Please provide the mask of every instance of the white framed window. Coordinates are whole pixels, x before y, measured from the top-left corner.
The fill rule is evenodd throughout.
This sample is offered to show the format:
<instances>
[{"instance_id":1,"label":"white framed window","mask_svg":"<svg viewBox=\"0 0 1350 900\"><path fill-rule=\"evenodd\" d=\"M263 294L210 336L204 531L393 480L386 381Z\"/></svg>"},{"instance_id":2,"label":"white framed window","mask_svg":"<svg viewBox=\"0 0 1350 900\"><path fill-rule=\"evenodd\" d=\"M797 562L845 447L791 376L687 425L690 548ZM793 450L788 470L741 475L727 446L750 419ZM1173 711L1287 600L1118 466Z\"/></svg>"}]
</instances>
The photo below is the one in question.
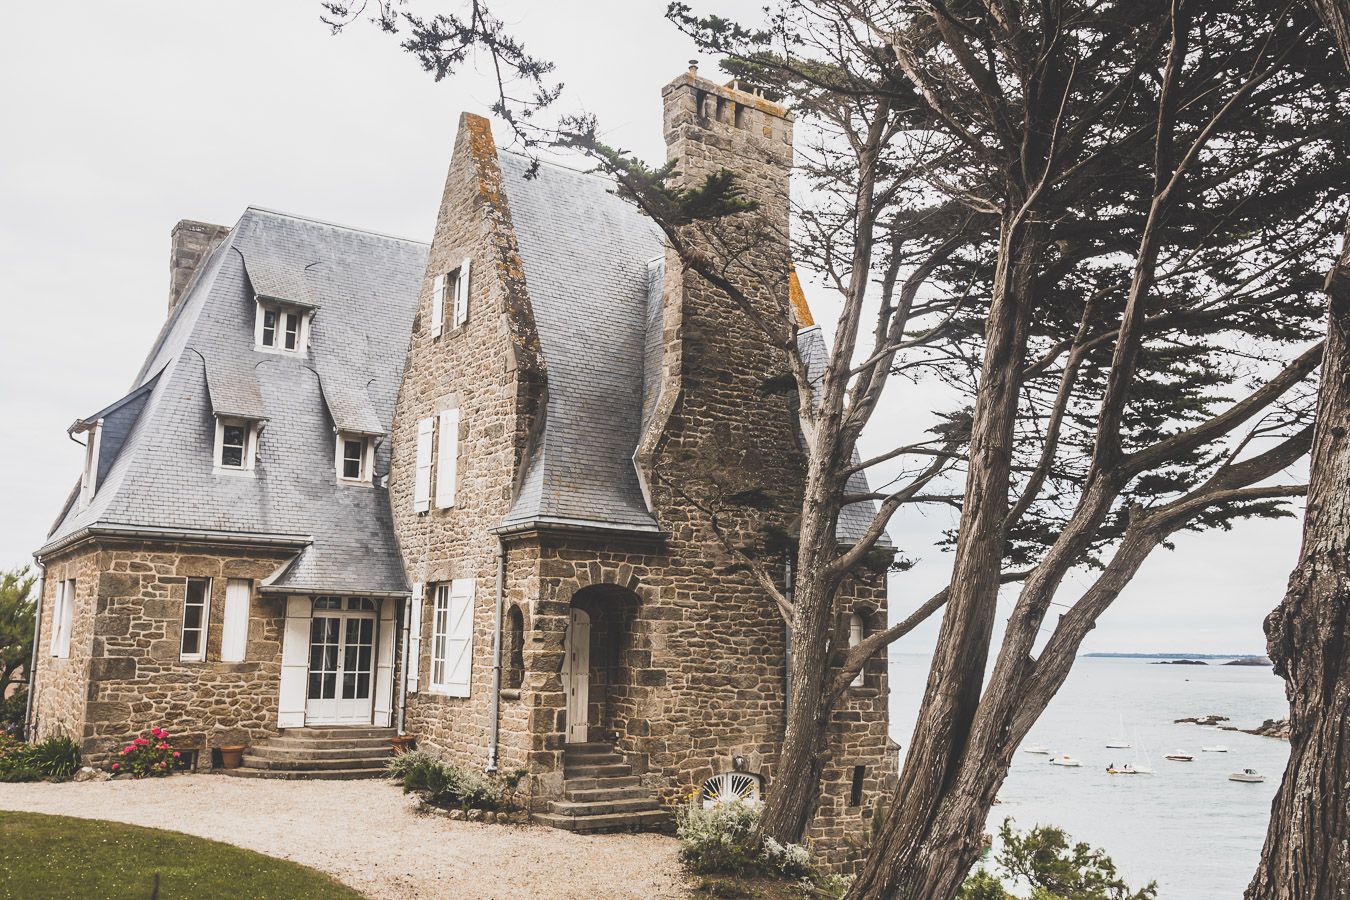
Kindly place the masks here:
<instances>
[{"instance_id":1,"label":"white framed window","mask_svg":"<svg viewBox=\"0 0 1350 900\"><path fill-rule=\"evenodd\" d=\"M436 463L436 479L435 502L438 509L454 507L457 485L457 460L458 456L460 412L457 407L439 412L439 430Z\"/></svg>"},{"instance_id":2,"label":"white framed window","mask_svg":"<svg viewBox=\"0 0 1350 900\"><path fill-rule=\"evenodd\" d=\"M86 431L86 450L84 466L81 477L79 503L81 509L87 507L92 500L97 490L97 478L103 421L101 419Z\"/></svg>"},{"instance_id":3,"label":"white framed window","mask_svg":"<svg viewBox=\"0 0 1350 900\"><path fill-rule=\"evenodd\" d=\"M430 690L456 697L469 697L472 667L474 592L475 579L467 578L436 586L433 607Z\"/></svg>"},{"instance_id":4,"label":"white framed window","mask_svg":"<svg viewBox=\"0 0 1350 900\"><path fill-rule=\"evenodd\" d=\"M288 353L304 353L307 347L310 313L306 310L269 301L258 300L255 328L255 343L257 349Z\"/></svg>"},{"instance_id":5,"label":"white framed window","mask_svg":"<svg viewBox=\"0 0 1350 900\"><path fill-rule=\"evenodd\" d=\"M337 434L335 463L337 476L340 481L353 482L370 482L373 465L374 442L369 436L342 432Z\"/></svg>"},{"instance_id":6,"label":"white framed window","mask_svg":"<svg viewBox=\"0 0 1350 900\"><path fill-rule=\"evenodd\" d=\"M75 579L68 579L58 582L53 614L51 645L51 656L61 658L69 658L75 598Z\"/></svg>"},{"instance_id":7,"label":"white framed window","mask_svg":"<svg viewBox=\"0 0 1350 900\"><path fill-rule=\"evenodd\" d=\"M204 661L206 656L211 586L211 578L187 578L182 619L180 650L180 659L184 661Z\"/></svg>"},{"instance_id":8,"label":"white framed window","mask_svg":"<svg viewBox=\"0 0 1350 900\"><path fill-rule=\"evenodd\" d=\"M468 296L470 260L466 258L458 267L446 273L437 275L433 278L431 302L431 332L433 338L441 336L445 328L446 312L448 307L451 311L451 329L458 328L467 322L469 311Z\"/></svg>"},{"instance_id":9,"label":"white framed window","mask_svg":"<svg viewBox=\"0 0 1350 900\"><path fill-rule=\"evenodd\" d=\"M245 660L252 584L249 579L229 579L226 584L225 604L222 627L220 659L224 662L240 662Z\"/></svg>"},{"instance_id":10,"label":"white framed window","mask_svg":"<svg viewBox=\"0 0 1350 900\"><path fill-rule=\"evenodd\" d=\"M258 435L257 423L252 420L222 417L216 417L216 436L214 454L214 464L217 471L249 472L254 469Z\"/></svg>"},{"instance_id":11,"label":"white framed window","mask_svg":"<svg viewBox=\"0 0 1350 900\"><path fill-rule=\"evenodd\" d=\"M864 638L866 633L866 625L864 617L858 611L850 614L848 643L849 649L858 646ZM854 688L864 686L865 676L865 669L860 671L851 684Z\"/></svg>"},{"instance_id":12,"label":"white framed window","mask_svg":"<svg viewBox=\"0 0 1350 900\"><path fill-rule=\"evenodd\" d=\"M419 420L417 433L413 501L414 511L420 513L429 511L430 507L433 439L436 419L428 417Z\"/></svg>"}]
</instances>

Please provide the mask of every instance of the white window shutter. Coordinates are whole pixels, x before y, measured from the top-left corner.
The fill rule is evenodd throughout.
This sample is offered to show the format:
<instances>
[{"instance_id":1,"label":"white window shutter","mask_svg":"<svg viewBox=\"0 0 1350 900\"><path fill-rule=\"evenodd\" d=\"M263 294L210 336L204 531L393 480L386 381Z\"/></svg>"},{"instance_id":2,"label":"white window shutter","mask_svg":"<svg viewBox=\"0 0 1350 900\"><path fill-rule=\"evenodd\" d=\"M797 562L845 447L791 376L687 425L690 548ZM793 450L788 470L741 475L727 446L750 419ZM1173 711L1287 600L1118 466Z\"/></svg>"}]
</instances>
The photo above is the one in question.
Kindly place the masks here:
<instances>
[{"instance_id":1,"label":"white window shutter","mask_svg":"<svg viewBox=\"0 0 1350 900\"><path fill-rule=\"evenodd\" d=\"M452 696L469 697L472 671L475 578L454 579L451 587L446 662L446 693Z\"/></svg>"},{"instance_id":2,"label":"white window shutter","mask_svg":"<svg viewBox=\"0 0 1350 900\"><path fill-rule=\"evenodd\" d=\"M457 460L459 440L459 427L460 413L458 408L441 411L439 426L439 444L437 456L435 501L438 508L454 507L457 483Z\"/></svg>"},{"instance_id":3,"label":"white window shutter","mask_svg":"<svg viewBox=\"0 0 1350 900\"><path fill-rule=\"evenodd\" d=\"M461 264L456 285L456 292L454 310L454 326L458 327L464 324L468 317L470 266L470 260L466 258Z\"/></svg>"},{"instance_id":4,"label":"white window shutter","mask_svg":"<svg viewBox=\"0 0 1350 900\"><path fill-rule=\"evenodd\" d=\"M299 728L305 725L308 665L310 654L312 604L308 596L292 596L287 598L286 615L283 638L278 714L278 728Z\"/></svg>"},{"instance_id":5,"label":"white window shutter","mask_svg":"<svg viewBox=\"0 0 1350 900\"><path fill-rule=\"evenodd\" d=\"M414 583L412 587L409 608L408 624L410 635L408 657L406 661L407 672L406 683L408 692L414 693L418 692L422 623L422 609L424 598L423 583Z\"/></svg>"},{"instance_id":6,"label":"white window shutter","mask_svg":"<svg viewBox=\"0 0 1350 900\"><path fill-rule=\"evenodd\" d=\"M229 579L227 583L223 621L220 657L222 662L239 662L245 660L249 618L251 591L251 581L247 579Z\"/></svg>"},{"instance_id":7,"label":"white window shutter","mask_svg":"<svg viewBox=\"0 0 1350 900\"><path fill-rule=\"evenodd\" d=\"M440 337L443 331L444 315L444 297L445 275L438 275L433 279L432 288L431 317L431 333L433 337Z\"/></svg>"},{"instance_id":8,"label":"white window shutter","mask_svg":"<svg viewBox=\"0 0 1350 900\"><path fill-rule=\"evenodd\" d=\"M433 418L419 419L416 449L416 466L413 503L415 512L427 512L430 507L432 460L432 447L435 422Z\"/></svg>"},{"instance_id":9,"label":"white window shutter","mask_svg":"<svg viewBox=\"0 0 1350 900\"><path fill-rule=\"evenodd\" d=\"M392 726L393 702L393 668L395 649L395 602L393 598L385 598L379 601L378 640L378 647L376 655L376 672L374 682L373 724L377 727L388 727Z\"/></svg>"}]
</instances>

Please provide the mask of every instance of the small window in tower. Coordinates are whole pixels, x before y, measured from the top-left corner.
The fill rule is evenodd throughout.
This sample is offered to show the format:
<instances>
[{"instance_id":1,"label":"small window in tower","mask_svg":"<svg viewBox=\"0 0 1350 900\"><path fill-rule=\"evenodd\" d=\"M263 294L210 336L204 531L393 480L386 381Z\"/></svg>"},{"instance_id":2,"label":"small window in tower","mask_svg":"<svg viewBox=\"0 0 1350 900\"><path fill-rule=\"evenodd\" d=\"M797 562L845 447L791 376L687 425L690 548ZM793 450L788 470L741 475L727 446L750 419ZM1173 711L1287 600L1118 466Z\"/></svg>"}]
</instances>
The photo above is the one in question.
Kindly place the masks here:
<instances>
[{"instance_id":1,"label":"small window in tower","mask_svg":"<svg viewBox=\"0 0 1350 900\"><path fill-rule=\"evenodd\" d=\"M866 635L866 622L861 613L853 612L849 620L849 628L848 645L851 649L861 643ZM862 687L865 682L865 666L851 683L851 687Z\"/></svg>"},{"instance_id":2,"label":"small window in tower","mask_svg":"<svg viewBox=\"0 0 1350 900\"><path fill-rule=\"evenodd\" d=\"M507 613L506 642L508 663L506 672L505 687L512 689L518 689L522 686L524 665L523 660L524 630L523 615L519 606L512 605Z\"/></svg>"},{"instance_id":3,"label":"small window in tower","mask_svg":"<svg viewBox=\"0 0 1350 900\"><path fill-rule=\"evenodd\" d=\"M866 773L866 767L862 765L853 766L849 806L854 807L861 806L863 801L864 785Z\"/></svg>"}]
</instances>

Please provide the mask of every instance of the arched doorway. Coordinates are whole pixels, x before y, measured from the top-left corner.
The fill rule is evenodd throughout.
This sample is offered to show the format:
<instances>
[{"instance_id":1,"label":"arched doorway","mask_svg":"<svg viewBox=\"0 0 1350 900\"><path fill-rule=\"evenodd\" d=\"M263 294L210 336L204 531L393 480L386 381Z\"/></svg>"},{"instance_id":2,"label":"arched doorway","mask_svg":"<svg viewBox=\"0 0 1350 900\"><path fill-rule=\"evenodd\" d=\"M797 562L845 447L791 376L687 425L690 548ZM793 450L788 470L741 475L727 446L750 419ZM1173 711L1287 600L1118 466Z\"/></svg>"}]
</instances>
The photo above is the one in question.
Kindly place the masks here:
<instances>
[{"instance_id":1,"label":"arched doorway","mask_svg":"<svg viewBox=\"0 0 1350 900\"><path fill-rule=\"evenodd\" d=\"M573 595L563 645L562 683L565 694L565 742L582 743L594 740L609 740L612 734L624 734L634 705L631 654L633 650L632 623L640 600L633 591L614 585L602 584L583 588Z\"/></svg>"}]
</instances>

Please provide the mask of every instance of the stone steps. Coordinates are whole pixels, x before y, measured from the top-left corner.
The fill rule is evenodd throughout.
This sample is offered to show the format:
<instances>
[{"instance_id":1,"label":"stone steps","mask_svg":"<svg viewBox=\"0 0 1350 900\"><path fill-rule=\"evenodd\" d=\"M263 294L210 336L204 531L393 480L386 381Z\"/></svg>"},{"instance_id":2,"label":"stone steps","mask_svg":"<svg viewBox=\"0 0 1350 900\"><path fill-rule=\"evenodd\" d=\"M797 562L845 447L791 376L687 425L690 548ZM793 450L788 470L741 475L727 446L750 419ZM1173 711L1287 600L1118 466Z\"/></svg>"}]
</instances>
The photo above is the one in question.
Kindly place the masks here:
<instances>
[{"instance_id":1,"label":"stone steps","mask_svg":"<svg viewBox=\"0 0 1350 900\"><path fill-rule=\"evenodd\" d=\"M358 727L351 728L330 727L289 729L252 747L243 755L243 766L225 773L238 777L293 779L349 779L382 777L393 749L388 740L396 733L393 728Z\"/></svg>"},{"instance_id":2,"label":"stone steps","mask_svg":"<svg viewBox=\"0 0 1350 900\"><path fill-rule=\"evenodd\" d=\"M589 742L584 744L568 744L564 751L564 772L563 799L548 802L548 811L534 814L533 819L537 823L579 833L668 830L671 818L650 791L642 787L639 778L632 774L632 767L611 743Z\"/></svg>"},{"instance_id":3,"label":"stone steps","mask_svg":"<svg viewBox=\"0 0 1350 900\"><path fill-rule=\"evenodd\" d=\"M574 832L587 833L633 832L642 831L663 831L669 826L670 814L663 810L647 812L635 812L579 817L547 813L535 813L532 818L536 823Z\"/></svg>"}]
</instances>

